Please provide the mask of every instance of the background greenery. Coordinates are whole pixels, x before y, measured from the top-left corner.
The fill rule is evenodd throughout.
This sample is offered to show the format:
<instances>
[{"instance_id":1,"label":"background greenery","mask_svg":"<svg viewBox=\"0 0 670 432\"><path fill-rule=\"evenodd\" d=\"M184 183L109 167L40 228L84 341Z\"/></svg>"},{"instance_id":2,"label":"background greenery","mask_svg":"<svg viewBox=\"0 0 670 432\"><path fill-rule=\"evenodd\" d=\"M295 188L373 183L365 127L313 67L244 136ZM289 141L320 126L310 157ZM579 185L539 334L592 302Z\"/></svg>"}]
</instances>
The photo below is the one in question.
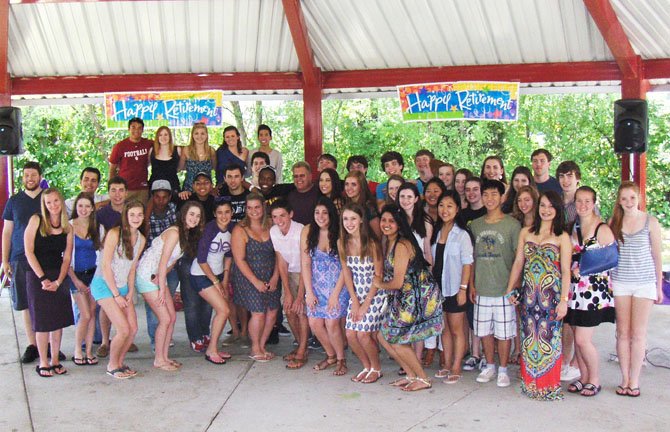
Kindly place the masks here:
<instances>
[{"instance_id":1,"label":"background greenery","mask_svg":"<svg viewBox=\"0 0 670 432\"><path fill-rule=\"evenodd\" d=\"M340 162L339 172L344 174L346 158L354 154L364 154L370 161L369 178L380 181L384 178L378 157L386 150L396 150L405 156L406 176L417 177L412 157L419 148L429 148L440 159L479 172L484 157L494 154L502 156L508 175L518 165L530 166L530 154L536 148L545 147L555 155L552 170L563 160L575 160L582 168L582 184L592 185L599 193L603 215L609 215L620 179L620 163L613 150L612 103L617 98L613 95L566 94L522 96L519 121L511 123L481 122L429 122L404 123L400 120L398 99L328 100L323 102L324 152L332 153ZM78 178L81 168L88 165L100 167L105 181L107 177L107 156L114 144L127 135L127 131L110 131L105 129L101 105L77 105L73 106L23 107L24 132L26 153L15 161L17 179L23 161L34 158L43 164L47 181L63 190L66 196L73 196L78 190ZM253 132L261 121L273 127L273 145L283 153L285 162L284 178L290 178L290 165L303 158L303 118L301 102L289 101L281 103L255 103L242 106L234 102L227 107L232 123L243 124L244 140L251 149L258 146ZM670 226L670 178L666 175L670 162L670 151L667 140L670 129L670 116L659 103L650 103L650 142L648 155L647 184L648 209L666 226ZM221 128L211 128L209 143L216 147L221 143ZM175 130L175 143L182 145L187 143L189 130ZM144 135L153 139L153 131L147 129ZM251 135L247 141L246 130Z\"/></svg>"}]
</instances>

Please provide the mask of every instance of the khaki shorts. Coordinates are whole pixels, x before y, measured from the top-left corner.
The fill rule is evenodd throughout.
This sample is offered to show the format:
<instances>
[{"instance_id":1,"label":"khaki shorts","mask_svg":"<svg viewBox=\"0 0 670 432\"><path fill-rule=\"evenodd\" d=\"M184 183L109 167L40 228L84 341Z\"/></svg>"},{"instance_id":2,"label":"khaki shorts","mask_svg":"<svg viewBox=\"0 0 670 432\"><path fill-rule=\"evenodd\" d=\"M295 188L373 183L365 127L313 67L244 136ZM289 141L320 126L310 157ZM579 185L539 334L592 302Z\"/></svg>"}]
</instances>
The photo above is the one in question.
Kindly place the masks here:
<instances>
[{"instance_id":1,"label":"khaki shorts","mask_svg":"<svg viewBox=\"0 0 670 432\"><path fill-rule=\"evenodd\" d=\"M288 276L289 282L289 286L288 288L294 299L298 296L298 290L301 274L299 273L289 272ZM285 287L282 286L282 293L281 300L283 304L285 297Z\"/></svg>"}]
</instances>

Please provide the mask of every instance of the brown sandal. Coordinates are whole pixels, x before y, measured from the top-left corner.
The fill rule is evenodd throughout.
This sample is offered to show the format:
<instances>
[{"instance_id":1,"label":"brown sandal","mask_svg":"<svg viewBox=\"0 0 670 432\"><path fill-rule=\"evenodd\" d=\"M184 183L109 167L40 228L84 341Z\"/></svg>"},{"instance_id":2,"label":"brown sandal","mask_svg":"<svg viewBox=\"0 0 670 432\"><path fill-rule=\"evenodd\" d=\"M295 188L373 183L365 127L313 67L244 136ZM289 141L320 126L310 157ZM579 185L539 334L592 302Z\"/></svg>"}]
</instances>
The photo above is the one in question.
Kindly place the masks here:
<instances>
[{"instance_id":1,"label":"brown sandal","mask_svg":"<svg viewBox=\"0 0 670 432\"><path fill-rule=\"evenodd\" d=\"M348 373L348 369L346 361L346 359L340 359L336 361L336 365L337 365L335 370L332 375L338 376L342 376Z\"/></svg>"},{"instance_id":2,"label":"brown sandal","mask_svg":"<svg viewBox=\"0 0 670 432\"><path fill-rule=\"evenodd\" d=\"M293 370L302 368L307 362L308 361L308 357L306 355L302 358L295 357L287 363L286 367L287 369L291 369Z\"/></svg>"},{"instance_id":3,"label":"brown sandal","mask_svg":"<svg viewBox=\"0 0 670 432\"><path fill-rule=\"evenodd\" d=\"M336 356L326 356L326 358L320 362L316 364L313 368L314 370L319 371L327 369L336 365L337 364L337 360Z\"/></svg>"},{"instance_id":4,"label":"brown sandal","mask_svg":"<svg viewBox=\"0 0 670 432\"><path fill-rule=\"evenodd\" d=\"M422 362L422 366L426 367L430 367L433 363L436 349L426 349L424 353L424 357Z\"/></svg>"}]
</instances>

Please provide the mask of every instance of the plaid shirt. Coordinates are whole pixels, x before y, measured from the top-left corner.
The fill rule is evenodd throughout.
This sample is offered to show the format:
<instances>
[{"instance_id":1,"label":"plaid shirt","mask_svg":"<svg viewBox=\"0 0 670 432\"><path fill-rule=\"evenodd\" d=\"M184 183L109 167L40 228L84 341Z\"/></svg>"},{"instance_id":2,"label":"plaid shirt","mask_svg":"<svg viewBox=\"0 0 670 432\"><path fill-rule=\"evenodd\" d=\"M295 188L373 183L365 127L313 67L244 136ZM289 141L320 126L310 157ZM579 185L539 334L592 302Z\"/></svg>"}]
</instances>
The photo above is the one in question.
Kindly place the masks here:
<instances>
[{"instance_id":1,"label":"plaid shirt","mask_svg":"<svg viewBox=\"0 0 670 432\"><path fill-rule=\"evenodd\" d=\"M172 225L176 223L177 218L176 213L176 206L173 202L169 202L165 212L162 217L157 216L153 211L150 217L150 230L148 238L147 245L150 246L153 239L161 235L163 231L164 231Z\"/></svg>"}]
</instances>

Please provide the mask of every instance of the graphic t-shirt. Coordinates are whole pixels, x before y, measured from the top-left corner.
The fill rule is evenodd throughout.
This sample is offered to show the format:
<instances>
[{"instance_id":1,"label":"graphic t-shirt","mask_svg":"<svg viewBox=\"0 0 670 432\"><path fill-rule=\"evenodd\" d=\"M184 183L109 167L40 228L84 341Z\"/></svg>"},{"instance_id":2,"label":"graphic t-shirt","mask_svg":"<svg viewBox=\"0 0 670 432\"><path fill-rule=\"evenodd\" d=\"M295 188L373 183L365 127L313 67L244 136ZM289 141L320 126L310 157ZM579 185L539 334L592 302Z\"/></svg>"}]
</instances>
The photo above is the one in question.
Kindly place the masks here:
<instances>
[{"instance_id":1,"label":"graphic t-shirt","mask_svg":"<svg viewBox=\"0 0 670 432\"><path fill-rule=\"evenodd\" d=\"M128 137L116 144L113 148L109 158L109 162L118 166L118 175L125 179L128 185L128 190L140 190L148 188L148 175L149 151L154 143L150 140L143 138L137 143L133 143Z\"/></svg>"}]
</instances>

